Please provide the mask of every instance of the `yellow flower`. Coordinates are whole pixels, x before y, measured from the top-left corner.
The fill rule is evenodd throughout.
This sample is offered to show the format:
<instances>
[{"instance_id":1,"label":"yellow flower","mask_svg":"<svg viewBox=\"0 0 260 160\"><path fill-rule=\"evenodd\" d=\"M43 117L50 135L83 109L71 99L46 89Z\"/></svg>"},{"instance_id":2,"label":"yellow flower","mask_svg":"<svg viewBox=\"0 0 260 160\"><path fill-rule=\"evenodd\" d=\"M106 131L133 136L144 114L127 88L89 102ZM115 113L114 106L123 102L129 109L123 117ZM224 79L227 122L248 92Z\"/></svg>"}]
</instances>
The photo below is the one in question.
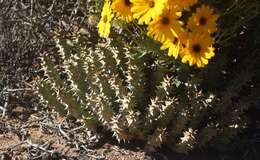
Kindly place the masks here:
<instances>
[{"instance_id":1,"label":"yellow flower","mask_svg":"<svg viewBox=\"0 0 260 160\"><path fill-rule=\"evenodd\" d=\"M188 28L197 32L204 32L213 33L217 31L217 26L216 22L218 18L218 16L214 14L213 13L213 9L212 9L208 6L202 5L202 7L197 9L195 13L194 12L190 18L189 17L188 24Z\"/></svg>"},{"instance_id":2,"label":"yellow flower","mask_svg":"<svg viewBox=\"0 0 260 160\"><path fill-rule=\"evenodd\" d=\"M212 58L215 54L214 53L214 49L212 46L212 44L213 40L211 36L207 34L195 33L190 33L188 36L187 42L186 42L184 50L182 57L182 62L185 63L189 62L190 67L191 66L195 64L198 67L203 67L208 64L208 59Z\"/></svg>"},{"instance_id":3,"label":"yellow flower","mask_svg":"<svg viewBox=\"0 0 260 160\"><path fill-rule=\"evenodd\" d=\"M193 5L197 3L198 0L168 0L168 6L171 8L175 8L179 10L188 9Z\"/></svg>"},{"instance_id":4,"label":"yellow flower","mask_svg":"<svg viewBox=\"0 0 260 160\"><path fill-rule=\"evenodd\" d=\"M132 6L131 10L133 13L133 17L138 19L138 23L141 24L146 23L144 24L149 24L151 20L151 19L155 19L157 17L161 14L162 14L164 8L166 4L167 0L129 0L133 3L133 8Z\"/></svg>"},{"instance_id":5,"label":"yellow flower","mask_svg":"<svg viewBox=\"0 0 260 160\"><path fill-rule=\"evenodd\" d=\"M173 56L176 60L178 56L182 46L179 38L176 37L172 40L168 39L168 40L164 42L160 49L163 50L168 49L168 56L172 57L170 56Z\"/></svg>"},{"instance_id":6,"label":"yellow flower","mask_svg":"<svg viewBox=\"0 0 260 160\"><path fill-rule=\"evenodd\" d=\"M117 15L121 17L128 22L131 22L133 20L133 16L131 11L132 3L131 4L130 0L114 0L112 3L112 8L117 14Z\"/></svg>"},{"instance_id":7,"label":"yellow flower","mask_svg":"<svg viewBox=\"0 0 260 160\"><path fill-rule=\"evenodd\" d=\"M178 37L178 32L179 34L182 30L182 22L177 19L181 16L181 13L179 12L174 12L176 11L166 9L161 15L153 20L149 25L147 34L152 37L156 40L162 43L166 41L168 39L172 40L173 39L176 37Z\"/></svg>"},{"instance_id":8,"label":"yellow flower","mask_svg":"<svg viewBox=\"0 0 260 160\"><path fill-rule=\"evenodd\" d=\"M108 37L108 36L110 33L111 24L111 20L113 16L111 8L111 4L110 1L106 0L103 7L101 15L101 18L98 24L98 32L101 37Z\"/></svg>"}]
</instances>

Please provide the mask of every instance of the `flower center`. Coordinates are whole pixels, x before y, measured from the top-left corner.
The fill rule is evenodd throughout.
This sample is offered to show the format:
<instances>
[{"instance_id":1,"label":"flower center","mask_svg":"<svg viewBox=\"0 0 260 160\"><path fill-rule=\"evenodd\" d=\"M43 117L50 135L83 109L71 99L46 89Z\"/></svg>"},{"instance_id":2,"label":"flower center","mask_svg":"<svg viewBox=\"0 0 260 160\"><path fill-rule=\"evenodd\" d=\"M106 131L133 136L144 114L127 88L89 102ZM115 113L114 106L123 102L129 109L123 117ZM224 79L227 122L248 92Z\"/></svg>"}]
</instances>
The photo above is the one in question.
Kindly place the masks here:
<instances>
[{"instance_id":1,"label":"flower center","mask_svg":"<svg viewBox=\"0 0 260 160\"><path fill-rule=\"evenodd\" d=\"M103 18L103 22L106 23L108 19L108 18L106 14Z\"/></svg>"},{"instance_id":2,"label":"flower center","mask_svg":"<svg viewBox=\"0 0 260 160\"><path fill-rule=\"evenodd\" d=\"M174 37L173 42L173 44L177 44L179 40L177 37Z\"/></svg>"},{"instance_id":3,"label":"flower center","mask_svg":"<svg viewBox=\"0 0 260 160\"><path fill-rule=\"evenodd\" d=\"M161 21L161 22L163 25L167 25L171 22L170 21L168 17L163 17Z\"/></svg>"},{"instance_id":4,"label":"flower center","mask_svg":"<svg viewBox=\"0 0 260 160\"><path fill-rule=\"evenodd\" d=\"M152 0L150 0L148 3L149 7L152 8L155 6L155 2Z\"/></svg>"},{"instance_id":5,"label":"flower center","mask_svg":"<svg viewBox=\"0 0 260 160\"><path fill-rule=\"evenodd\" d=\"M200 44L194 44L192 47L193 52L196 53L200 53L202 49Z\"/></svg>"},{"instance_id":6,"label":"flower center","mask_svg":"<svg viewBox=\"0 0 260 160\"><path fill-rule=\"evenodd\" d=\"M131 4L130 0L124 0L124 2L126 6L130 6Z\"/></svg>"},{"instance_id":7,"label":"flower center","mask_svg":"<svg viewBox=\"0 0 260 160\"><path fill-rule=\"evenodd\" d=\"M201 17L199 20L199 24L201 25L205 25L207 23L207 19L205 17Z\"/></svg>"}]
</instances>

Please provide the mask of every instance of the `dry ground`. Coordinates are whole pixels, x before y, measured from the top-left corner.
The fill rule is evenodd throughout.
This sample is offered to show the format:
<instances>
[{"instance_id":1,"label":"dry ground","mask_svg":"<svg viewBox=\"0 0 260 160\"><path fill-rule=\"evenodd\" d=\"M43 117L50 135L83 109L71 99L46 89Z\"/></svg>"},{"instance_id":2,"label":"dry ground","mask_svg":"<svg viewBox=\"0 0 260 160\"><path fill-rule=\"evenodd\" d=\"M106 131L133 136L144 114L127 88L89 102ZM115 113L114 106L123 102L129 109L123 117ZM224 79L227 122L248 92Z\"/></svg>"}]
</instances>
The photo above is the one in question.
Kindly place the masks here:
<instances>
[{"instance_id":1,"label":"dry ground","mask_svg":"<svg viewBox=\"0 0 260 160\"><path fill-rule=\"evenodd\" d=\"M76 159L99 160L137 160L150 159L144 152L137 148L133 150L125 149L113 144L109 144L108 142L104 142L104 138L100 135L95 134L85 129L77 122L72 119L65 118L54 111L46 108L38 109L30 109L20 106L16 106L7 113L5 117L0 117L0 159L8 160L9 159L47 159Z\"/></svg>"}]
</instances>

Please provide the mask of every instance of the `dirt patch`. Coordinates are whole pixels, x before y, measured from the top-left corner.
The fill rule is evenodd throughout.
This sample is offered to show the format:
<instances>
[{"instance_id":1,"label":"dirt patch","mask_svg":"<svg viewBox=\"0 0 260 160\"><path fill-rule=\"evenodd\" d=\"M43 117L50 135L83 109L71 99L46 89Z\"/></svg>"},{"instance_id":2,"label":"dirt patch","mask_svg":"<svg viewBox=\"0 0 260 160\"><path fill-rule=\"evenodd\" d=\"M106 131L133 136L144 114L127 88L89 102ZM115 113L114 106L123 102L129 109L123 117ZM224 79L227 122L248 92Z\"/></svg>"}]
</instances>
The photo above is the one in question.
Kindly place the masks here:
<instances>
[{"instance_id":1,"label":"dirt patch","mask_svg":"<svg viewBox=\"0 0 260 160\"><path fill-rule=\"evenodd\" d=\"M20 141L18 136L16 134L12 133L8 132L10 133L2 134L0 136L0 149L9 148L11 147L9 146L16 146L14 145L18 144L22 142Z\"/></svg>"},{"instance_id":2,"label":"dirt patch","mask_svg":"<svg viewBox=\"0 0 260 160\"><path fill-rule=\"evenodd\" d=\"M5 117L0 118L0 159L39 159L68 159L109 160L144 160L149 158L142 149L137 150L125 149L114 144L104 143L103 146L101 142L106 140L100 135L87 130L78 123L61 115L50 108L39 108L32 112L28 108L20 106L16 106L7 113Z\"/></svg>"}]
</instances>

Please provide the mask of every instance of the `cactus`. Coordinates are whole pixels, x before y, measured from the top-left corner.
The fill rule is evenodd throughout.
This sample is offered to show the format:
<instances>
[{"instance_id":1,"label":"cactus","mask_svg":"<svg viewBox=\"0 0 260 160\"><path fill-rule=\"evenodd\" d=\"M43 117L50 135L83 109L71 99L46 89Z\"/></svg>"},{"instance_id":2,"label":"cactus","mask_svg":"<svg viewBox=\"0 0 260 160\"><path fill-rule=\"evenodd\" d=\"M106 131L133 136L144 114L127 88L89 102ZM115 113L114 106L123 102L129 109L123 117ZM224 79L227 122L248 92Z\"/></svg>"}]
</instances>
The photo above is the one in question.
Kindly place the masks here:
<instances>
[{"instance_id":1,"label":"cactus","mask_svg":"<svg viewBox=\"0 0 260 160\"><path fill-rule=\"evenodd\" d=\"M253 64L251 57L243 61L246 65L234 76L230 69L229 81L223 84L225 88L220 93L217 86L223 80L219 73L222 68L228 70L228 61L224 64L217 61L204 70L192 69L160 53L157 45L153 42L154 47L151 47L151 43L149 38L144 39L144 46L147 42L152 49L143 49L136 43L128 42L132 37L126 34L118 36L117 32L112 33L113 38L93 40L97 34L94 30L89 30L90 35L84 34L81 28L67 35L61 32L56 32L53 38L56 44L57 52L43 55L41 59L42 70L45 78L37 78L36 83L37 90L42 99L59 111L77 118L89 129L96 130L101 127L103 131L110 131L118 141L142 140L147 146L157 148L165 144L181 152L186 152L197 147L213 146L220 142L229 142L248 125L244 118L244 113L251 105L257 101L255 94L259 92L259 86L249 91L247 95L242 94L243 89L249 85L258 74L259 70L254 68L258 65L256 59ZM212 79L211 74L215 74Z\"/></svg>"}]
</instances>

